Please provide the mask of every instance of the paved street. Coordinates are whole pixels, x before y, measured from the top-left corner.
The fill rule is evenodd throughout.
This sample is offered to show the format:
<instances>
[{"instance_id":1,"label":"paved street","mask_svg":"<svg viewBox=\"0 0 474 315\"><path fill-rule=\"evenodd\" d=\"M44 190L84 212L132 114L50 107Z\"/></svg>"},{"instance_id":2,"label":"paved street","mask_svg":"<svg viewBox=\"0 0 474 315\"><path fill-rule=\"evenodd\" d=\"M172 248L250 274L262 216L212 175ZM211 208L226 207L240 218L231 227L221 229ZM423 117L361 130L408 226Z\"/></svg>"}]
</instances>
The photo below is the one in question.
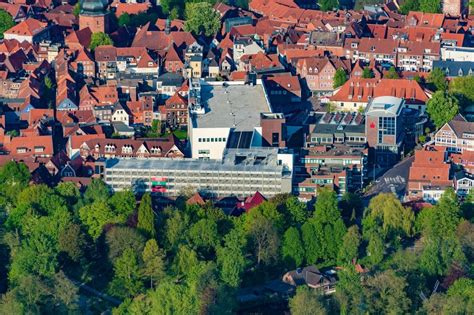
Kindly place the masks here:
<instances>
[{"instance_id":1,"label":"paved street","mask_svg":"<svg viewBox=\"0 0 474 315\"><path fill-rule=\"evenodd\" d=\"M414 156L405 159L386 172L380 177L376 179L375 185L365 194L364 198L370 198L380 193L389 192L395 193L400 196L405 194L405 192L409 174L409 169L414 159Z\"/></svg>"}]
</instances>

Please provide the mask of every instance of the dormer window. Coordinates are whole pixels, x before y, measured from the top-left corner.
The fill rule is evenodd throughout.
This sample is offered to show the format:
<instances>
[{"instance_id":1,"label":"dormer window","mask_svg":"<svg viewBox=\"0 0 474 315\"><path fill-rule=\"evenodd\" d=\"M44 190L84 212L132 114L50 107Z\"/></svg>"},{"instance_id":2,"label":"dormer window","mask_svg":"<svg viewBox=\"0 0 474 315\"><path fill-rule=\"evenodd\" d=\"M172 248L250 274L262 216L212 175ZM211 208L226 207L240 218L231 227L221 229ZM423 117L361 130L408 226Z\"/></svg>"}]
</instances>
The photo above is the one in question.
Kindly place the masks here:
<instances>
[{"instance_id":1,"label":"dormer window","mask_svg":"<svg viewBox=\"0 0 474 315\"><path fill-rule=\"evenodd\" d=\"M111 144L109 144L105 146L105 152L112 153L114 153L116 149L115 145Z\"/></svg>"},{"instance_id":2,"label":"dormer window","mask_svg":"<svg viewBox=\"0 0 474 315\"><path fill-rule=\"evenodd\" d=\"M25 147L18 147L16 151L18 152L16 153L25 153L27 152L27 148Z\"/></svg>"},{"instance_id":3,"label":"dormer window","mask_svg":"<svg viewBox=\"0 0 474 315\"><path fill-rule=\"evenodd\" d=\"M45 148L44 146L35 146L34 148L34 152L44 152Z\"/></svg>"},{"instance_id":4,"label":"dormer window","mask_svg":"<svg viewBox=\"0 0 474 315\"><path fill-rule=\"evenodd\" d=\"M151 150L151 154L161 154L161 149L158 147L152 147Z\"/></svg>"},{"instance_id":5,"label":"dormer window","mask_svg":"<svg viewBox=\"0 0 474 315\"><path fill-rule=\"evenodd\" d=\"M124 145L122 148L122 153L125 154L131 154L133 153L133 149L131 145Z\"/></svg>"},{"instance_id":6,"label":"dormer window","mask_svg":"<svg viewBox=\"0 0 474 315\"><path fill-rule=\"evenodd\" d=\"M458 76L461 76L459 77L463 76L463 72L462 69L459 69L458 74Z\"/></svg>"}]
</instances>

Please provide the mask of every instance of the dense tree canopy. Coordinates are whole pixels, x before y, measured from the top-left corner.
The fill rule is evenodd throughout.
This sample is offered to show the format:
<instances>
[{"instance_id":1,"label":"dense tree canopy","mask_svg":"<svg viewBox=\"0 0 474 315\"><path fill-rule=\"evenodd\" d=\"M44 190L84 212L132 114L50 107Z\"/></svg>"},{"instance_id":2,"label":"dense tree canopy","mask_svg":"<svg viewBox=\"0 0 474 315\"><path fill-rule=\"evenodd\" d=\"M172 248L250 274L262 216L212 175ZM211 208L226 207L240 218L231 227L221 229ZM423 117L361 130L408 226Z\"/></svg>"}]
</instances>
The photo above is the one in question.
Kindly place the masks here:
<instances>
[{"instance_id":1,"label":"dense tree canopy","mask_svg":"<svg viewBox=\"0 0 474 315\"><path fill-rule=\"evenodd\" d=\"M94 51L96 47L100 46L109 45L113 45L113 42L109 35L106 34L102 32L96 32L98 33L93 33L91 37L91 41L89 47L90 51Z\"/></svg>"},{"instance_id":2,"label":"dense tree canopy","mask_svg":"<svg viewBox=\"0 0 474 315\"><path fill-rule=\"evenodd\" d=\"M347 80L347 76L345 70L341 68L340 68L336 70L333 81L333 88L335 89L343 85Z\"/></svg>"},{"instance_id":3,"label":"dense tree canopy","mask_svg":"<svg viewBox=\"0 0 474 315\"><path fill-rule=\"evenodd\" d=\"M295 314L395 314L418 313L443 314L451 311L463 315L473 308L473 284L470 275L474 253L471 197L459 202L454 191L448 190L435 206L415 212L404 206L393 194L380 194L372 199L364 212L362 200L348 194L339 201L335 191L320 188L314 208L289 195L279 195L263 203L238 217L228 215L210 203L203 205L187 205L183 202L163 209L149 194L141 196L140 206L136 207L136 197L131 191L113 192L100 180L94 180L84 192L66 182L53 187L29 184L29 172L23 164L10 162L0 168L2 210L0 236L1 287L6 289L0 297L0 314L36 313L41 314L85 313L87 308L103 312L114 307L113 314L231 314L242 310L237 298L241 288L259 288L295 268L315 264L318 268L329 267L338 272L335 294L323 295L318 291L301 285L288 300L277 294L271 296L277 306L288 307ZM79 282L120 300L121 304L117 308L106 300L79 291ZM437 293L429 295L436 279L442 283ZM427 298L421 299L420 292Z\"/></svg>"},{"instance_id":4,"label":"dense tree canopy","mask_svg":"<svg viewBox=\"0 0 474 315\"><path fill-rule=\"evenodd\" d=\"M221 25L220 20L220 16L217 11L215 11L210 3L206 2L198 2L194 3L190 2L191 3L186 3L185 12L186 19L185 26L186 30L195 34L200 35L211 36L215 34L219 31Z\"/></svg>"},{"instance_id":5,"label":"dense tree canopy","mask_svg":"<svg viewBox=\"0 0 474 315\"><path fill-rule=\"evenodd\" d=\"M427 106L426 110L437 129L441 127L446 123L453 119L459 112L459 103L456 97L446 92L442 91L438 91L433 94L431 99L427 101Z\"/></svg>"},{"instance_id":6,"label":"dense tree canopy","mask_svg":"<svg viewBox=\"0 0 474 315\"><path fill-rule=\"evenodd\" d=\"M8 12L3 9L0 9L0 39L2 39L4 35L3 34L4 32L14 26L15 24L12 17Z\"/></svg>"}]
</instances>

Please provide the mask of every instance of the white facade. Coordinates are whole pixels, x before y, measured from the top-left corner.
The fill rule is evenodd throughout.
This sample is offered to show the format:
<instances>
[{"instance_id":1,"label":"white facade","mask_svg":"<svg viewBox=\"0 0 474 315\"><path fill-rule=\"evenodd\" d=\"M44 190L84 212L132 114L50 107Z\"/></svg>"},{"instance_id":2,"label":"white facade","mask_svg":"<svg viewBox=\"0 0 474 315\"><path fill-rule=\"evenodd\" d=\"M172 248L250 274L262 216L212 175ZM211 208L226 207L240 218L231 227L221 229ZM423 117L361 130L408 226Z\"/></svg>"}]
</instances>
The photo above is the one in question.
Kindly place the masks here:
<instances>
[{"instance_id":1,"label":"white facade","mask_svg":"<svg viewBox=\"0 0 474 315\"><path fill-rule=\"evenodd\" d=\"M260 147L262 143L262 129L260 125L260 112L271 112L271 107L264 87L260 79L253 85L246 84L238 81L222 83L223 82L208 82L201 80L194 80L190 85L190 107L188 119L188 130L192 158L205 159L222 159L225 148L244 148L228 140L234 135L233 139L240 143L240 133L244 134L245 142L245 147Z\"/></svg>"},{"instance_id":2,"label":"white facade","mask_svg":"<svg viewBox=\"0 0 474 315\"><path fill-rule=\"evenodd\" d=\"M224 151L226 147L227 141L231 131L231 128L192 128L190 135L192 156L193 158L216 159L221 159Z\"/></svg>"},{"instance_id":3,"label":"white facade","mask_svg":"<svg viewBox=\"0 0 474 315\"><path fill-rule=\"evenodd\" d=\"M463 61L467 61L474 62L474 48L466 47L442 47L441 50L441 58L442 60Z\"/></svg>"},{"instance_id":4,"label":"white facade","mask_svg":"<svg viewBox=\"0 0 474 315\"><path fill-rule=\"evenodd\" d=\"M123 108L115 110L115 111L112 116L112 121L115 122L121 122L128 126L129 126L129 115Z\"/></svg>"}]
</instances>

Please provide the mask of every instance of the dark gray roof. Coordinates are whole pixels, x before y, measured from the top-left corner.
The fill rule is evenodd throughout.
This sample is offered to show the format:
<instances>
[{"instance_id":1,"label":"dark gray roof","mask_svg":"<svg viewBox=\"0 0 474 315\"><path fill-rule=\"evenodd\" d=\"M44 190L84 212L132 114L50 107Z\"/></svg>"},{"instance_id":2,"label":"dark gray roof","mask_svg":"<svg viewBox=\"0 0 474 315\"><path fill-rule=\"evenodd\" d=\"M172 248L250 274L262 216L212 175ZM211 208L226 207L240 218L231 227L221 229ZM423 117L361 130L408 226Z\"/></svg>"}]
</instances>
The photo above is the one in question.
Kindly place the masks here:
<instances>
[{"instance_id":1,"label":"dark gray roof","mask_svg":"<svg viewBox=\"0 0 474 315\"><path fill-rule=\"evenodd\" d=\"M181 86L184 80L183 76L181 74L173 73L165 73L161 75L157 78L158 83L159 82L162 82L163 85L170 86Z\"/></svg>"},{"instance_id":2,"label":"dark gray roof","mask_svg":"<svg viewBox=\"0 0 474 315\"><path fill-rule=\"evenodd\" d=\"M474 62L466 61L456 61L438 60L434 60L433 63L433 68L439 68L443 70L446 74L446 76L451 77L461 76L472 75L474 74Z\"/></svg>"},{"instance_id":3,"label":"dark gray roof","mask_svg":"<svg viewBox=\"0 0 474 315\"><path fill-rule=\"evenodd\" d=\"M448 123L451 128L454 132L458 138L463 138L467 137L466 134L470 134L474 135L474 122L469 122L465 120L463 116L459 115L458 115L454 118Z\"/></svg>"}]
</instances>

